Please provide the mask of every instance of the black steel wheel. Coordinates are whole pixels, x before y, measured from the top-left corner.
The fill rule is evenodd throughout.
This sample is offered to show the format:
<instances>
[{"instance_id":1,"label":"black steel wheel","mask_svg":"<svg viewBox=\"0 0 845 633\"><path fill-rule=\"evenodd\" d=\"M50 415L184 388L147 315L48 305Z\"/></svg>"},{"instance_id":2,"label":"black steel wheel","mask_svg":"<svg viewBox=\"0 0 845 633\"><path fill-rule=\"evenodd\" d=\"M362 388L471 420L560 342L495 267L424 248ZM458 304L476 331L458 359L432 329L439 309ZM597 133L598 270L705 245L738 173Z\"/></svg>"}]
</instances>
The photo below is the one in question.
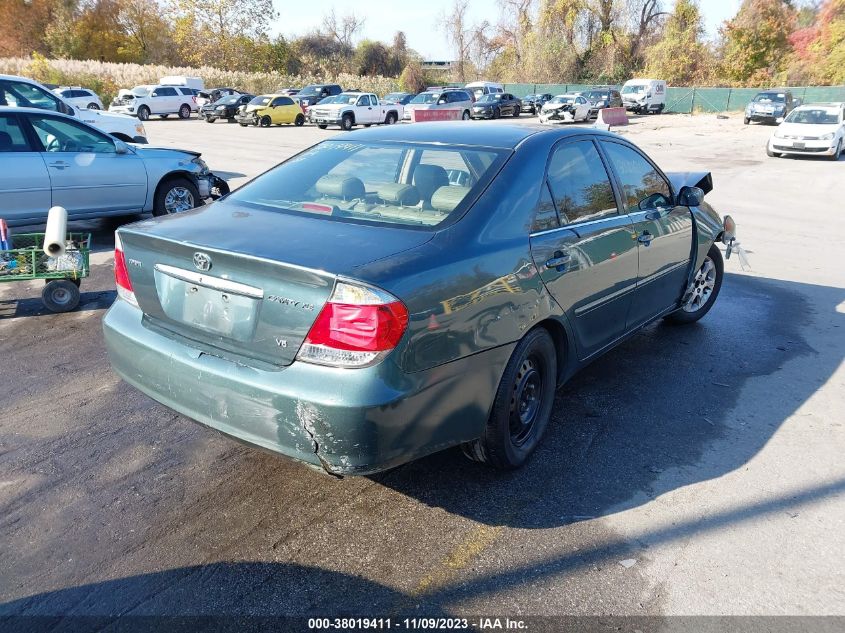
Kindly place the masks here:
<instances>
[{"instance_id":1,"label":"black steel wheel","mask_svg":"<svg viewBox=\"0 0 845 633\"><path fill-rule=\"evenodd\" d=\"M42 290L42 299L43 303L48 310L58 313L70 311L74 309L78 306L80 299L80 291L78 285L69 280L63 279L49 281Z\"/></svg>"},{"instance_id":2,"label":"black steel wheel","mask_svg":"<svg viewBox=\"0 0 845 633\"><path fill-rule=\"evenodd\" d=\"M550 419L557 383L557 352L553 339L547 330L541 327L530 331L518 344L505 369L496 394L490 416L482 436L478 439L462 446L464 453L471 459L485 463L497 469L504 470L514 469L524 464L539 443Z\"/></svg>"}]
</instances>

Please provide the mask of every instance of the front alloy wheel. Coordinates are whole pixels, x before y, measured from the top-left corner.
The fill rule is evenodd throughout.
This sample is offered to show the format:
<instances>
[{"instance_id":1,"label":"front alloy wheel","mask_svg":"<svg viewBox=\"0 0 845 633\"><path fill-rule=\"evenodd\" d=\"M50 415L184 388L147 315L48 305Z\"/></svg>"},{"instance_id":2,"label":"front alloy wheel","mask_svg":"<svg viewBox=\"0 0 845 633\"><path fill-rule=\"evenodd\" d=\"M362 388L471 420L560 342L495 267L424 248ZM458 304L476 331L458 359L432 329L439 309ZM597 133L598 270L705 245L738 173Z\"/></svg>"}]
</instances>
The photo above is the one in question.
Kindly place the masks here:
<instances>
[{"instance_id":1,"label":"front alloy wheel","mask_svg":"<svg viewBox=\"0 0 845 633\"><path fill-rule=\"evenodd\" d=\"M188 211L202 204L199 192L195 184L186 178L176 178L167 181L157 190L154 202L153 216L161 216Z\"/></svg>"},{"instance_id":2,"label":"front alloy wheel","mask_svg":"<svg viewBox=\"0 0 845 633\"><path fill-rule=\"evenodd\" d=\"M677 323L692 323L702 318L713 306L721 288L724 271L724 264L721 252L714 242L710 248L704 261L696 272L683 297L680 309L667 316L668 320Z\"/></svg>"}]
</instances>

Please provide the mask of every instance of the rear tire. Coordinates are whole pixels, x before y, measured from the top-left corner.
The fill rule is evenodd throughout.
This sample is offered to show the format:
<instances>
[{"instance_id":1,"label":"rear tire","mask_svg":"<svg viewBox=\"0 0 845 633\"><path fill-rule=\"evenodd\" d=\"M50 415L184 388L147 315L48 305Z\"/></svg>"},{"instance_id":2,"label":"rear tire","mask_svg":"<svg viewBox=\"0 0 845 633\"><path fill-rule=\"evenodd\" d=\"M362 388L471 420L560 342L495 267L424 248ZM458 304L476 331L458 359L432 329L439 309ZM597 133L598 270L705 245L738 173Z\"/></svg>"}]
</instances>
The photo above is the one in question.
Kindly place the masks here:
<instances>
[{"instance_id":1,"label":"rear tire","mask_svg":"<svg viewBox=\"0 0 845 633\"><path fill-rule=\"evenodd\" d=\"M92 102L87 105L87 109L92 110L99 110L100 108L98 104Z\"/></svg>"},{"instance_id":2,"label":"rear tire","mask_svg":"<svg viewBox=\"0 0 845 633\"><path fill-rule=\"evenodd\" d=\"M160 119L167 119L169 116L169 114L161 114L159 115Z\"/></svg>"},{"instance_id":3,"label":"rear tire","mask_svg":"<svg viewBox=\"0 0 845 633\"><path fill-rule=\"evenodd\" d=\"M189 119L191 115L191 107L187 104L183 104L180 108L178 114L181 119Z\"/></svg>"},{"instance_id":4,"label":"rear tire","mask_svg":"<svg viewBox=\"0 0 845 633\"><path fill-rule=\"evenodd\" d=\"M322 130L328 129L326 128L329 127L325 124L318 124L318 126L317 127Z\"/></svg>"},{"instance_id":5,"label":"rear tire","mask_svg":"<svg viewBox=\"0 0 845 633\"><path fill-rule=\"evenodd\" d=\"M470 112L467 110L466 109L462 115L462 120L464 120L465 121L470 119Z\"/></svg>"},{"instance_id":6,"label":"rear tire","mask_svg":"<svg viewBox=\"0 0 845 633\"><path fill-rule=\"evenodd\" d=\"M78 285L72 281L63 279L49 281L42 290L42 299L43 303L48 310L58 313L71 311L78 306L80 299L80 291Z\"/></svg>"},{"instance_id":7,"label":"rear tire","mask_svg":"<svg viewBox=\"0 0 845 633\"><path fill-rule=\"evenodd\" d=\"M396 123L397 123L397 116L394 112L389 112L387 115L385 123L388 125L392 125Z\"/></svg>"},{"instance_id":8,"label":"rear tire","mask_svg":"<svg viewBox=\"0 0 845 633\"><path fill-rule=\"evenodd\" d=\"M214 123L216 120L216 118L214 117L206 117L205 120L208 123Z\"/></svg>"},{"instance_id":9,"label":"rear tire","mask_svg":"<svg viewBox=\"0 0 845 633\"><path fill-rule=\"evenodd\" d=\"M202 201L197 188L194 183L184 177L174 177L163 182L156 192L154 199L153 215L157 217L183 212L202 205Z\"/></svg>"},{"instance_id":10,"label":"rear tire","mask_svg":"<svg viewBox=\"0 0 845 633\"><path fill-rule=\"evenodd\" d=\"M557 352L551 335L543 328L538 328L528 333L517 345L503 373L483 435L478 439L463 445L463 453L471 459L482 462L501 470L510 470L523 465L539 443L550 418L557 384Z\"/></svg>"},{"instance_id":11,"label":"rear tire","mask_svg":"<svg viewBox=\"0 0 845 633\"><path fill-rule=\"evenodd\" d=\"M303 114L298 114L295 119L294 124L294 125L299 127L303 126L305 122L305 118Z\"/></svg>"},{"instance_id":12,"label":"rear tire","mask_svg":"<svg viewBox=\"0 0 845 633\"><path fill-rule=\"evenodd\" d=\"M677 324L687 324L697 321L707 314L717 299L722 283L724 272L724 261L720 250L715 243L710 247L704 262L695 275L684 302L680 309L666 316L667 321Z\"/></svg>"}]
</instances>

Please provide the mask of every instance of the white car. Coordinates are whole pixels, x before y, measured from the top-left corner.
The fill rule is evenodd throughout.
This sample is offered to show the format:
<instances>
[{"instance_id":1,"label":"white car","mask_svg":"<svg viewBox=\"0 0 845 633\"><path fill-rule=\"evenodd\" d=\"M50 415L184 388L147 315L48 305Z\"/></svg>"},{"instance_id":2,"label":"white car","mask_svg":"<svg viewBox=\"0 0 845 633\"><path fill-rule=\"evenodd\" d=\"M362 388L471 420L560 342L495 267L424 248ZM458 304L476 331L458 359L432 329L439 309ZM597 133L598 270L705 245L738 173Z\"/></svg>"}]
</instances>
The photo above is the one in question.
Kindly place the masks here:
<instances>
[{"instance_id":1,"label":"white car","mask_svg":"<svg viewBox=\"0 0 845 633\"><path fill-rule=\"evenodd\" d=\"M556 96L544 104L539 114L539 121L543 123L554 122L565 122L586 121L590 118L591 104L585 97L580 95L570 94Z\"/></svg>"},{"instance_id":2,"label":"white car","mask_svg":"<svg viewBox=\"0 0 845 633\"><path fill-rule=\"evenodd\" d=\"M197 112L199 108L197 104L195 88L171 85L139 85L130 90L121 89L109 108L109 112L113 112L135 116L142 121L147 121L153 114L165 118L172 114L176 114L183 119L189 119L192 112Z\"/></svg>"},{"instance_id":3,"label":"white car","mask_svg":"<svg viewBox=\"0 0 845 633\"><path fill-rule=\"evenodd\" d=\"M103 103L97 94L90 90L78 86L76 87L61 87L53 90L55 93L64 98L66 102L83 109L99 110L103 110Z\"/></svg>"},{"instance_id":4,"label":"white car","mask_svg":"<svg viewBox=\"0 0 845 633\"><path fill-rule=\"evenodd\" d=\"M820 103L800 106L792 111L772 135L767 145L767 156L778 157L782 155L810 155L825 156L834 161L838 160L845 146L845 103Z\"/></svg>"},{"instance_id":5,"label":"white car","mask_svg":"<svg viewBox=\"0 0 845 633\"><path fill-rule=\"evenodd\" d=\"M68 103L60 96L33 80L21 76L0 75L0 106L21 107L30 107L57 112L73 116L90 125L125 142L148 143L144 124L134 118L119 114L114 114L102 111L76 107Z\"/></svg>"}]
</instances>

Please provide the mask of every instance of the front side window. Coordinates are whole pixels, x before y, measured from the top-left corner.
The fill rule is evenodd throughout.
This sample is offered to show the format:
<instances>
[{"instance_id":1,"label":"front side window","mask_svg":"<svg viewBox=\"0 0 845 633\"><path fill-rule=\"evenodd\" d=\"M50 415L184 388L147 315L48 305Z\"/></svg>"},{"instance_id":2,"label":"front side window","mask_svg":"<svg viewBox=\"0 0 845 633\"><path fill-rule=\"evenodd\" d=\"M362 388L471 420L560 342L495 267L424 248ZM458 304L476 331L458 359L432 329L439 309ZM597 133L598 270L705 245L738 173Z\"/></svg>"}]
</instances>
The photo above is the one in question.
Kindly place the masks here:
<instances>
[{"instance_id":1,"label":"front side window","mask_svg":"<svg viewBox=\"0 0 845 633\"><path fill-rule=\"evenodd\" d=\"M271 101L271 96L258 96L252 99L249 103L249 105L258 106L267 106Z\"/></svg>"},{"instance_id":2,"label":"front side window","mask_svg":"<svg viewBox=\"0 0 845 633\"><path fill-rule=\"evenodd\" d=\"M596 147L592 141L585 140L565 144L555 150L548 167L548 180L553 198L562 223L568 224L599 219L617 214L617 208L610 179Z\"/></svg>"},{"instance_id":3,"label":"front side window","mask_svg":"<svg viewBox=\"0 0 845 633\"><path fill-rule=\"evenodd\" d=\"M27 152L32 151L27 141L18 119L13 114L0 114L0 153L9 152Z\"/></svg>"},{"instance_id":4,"label":"front side window","mask_svg":"<svg viewBox=\"0 0 845 633\"><path fill-rule=\"evenodd\" d=\"M28 117L30 122L43 146L45 151L50 152L114 153L115 153L115 145L111 139L81 124L69 120L50 117L33 116Z\"/></svg>"},{"instance_id":5,"label":"front side window","mask_svg":"<svg viewBox=\"0 0 845 633\"><path fill-rule=\"evenodd\" d=\"M399 225L414 227L432 227L442 223L453 213L461 213L467 201L488 184L508 155L507 151L440 147L400 143L368 143L341 141L325 141L282 164L231 194L224 201L276 212L324 216L332 220L359 223Z\"/></svg>"},{"instance_id":6,"label":"front side window","mask_svg":"<svg viewBox=\"0 0 845 633\"><path fill-rule=\"evenodd\" d=\"M639 209L650 209L671 206L671 191L667 182L651 163L635 150L627 146L611 142L603 142L602 144L621 183L623 190L623 198L629 211Z\"/></svg>"},{"instance_id":7,"label":"front side window","mask_svg":"<svg viewBox=\"0 0 845 633\"><path fill-rule=\"evenodd\" d=\"M30 107L53 111L61 111L60 104L58 97L36 86L27 83L10 80L0 80L0 105L5 105L17 107Z\"/></svg>"}]
</instances>

